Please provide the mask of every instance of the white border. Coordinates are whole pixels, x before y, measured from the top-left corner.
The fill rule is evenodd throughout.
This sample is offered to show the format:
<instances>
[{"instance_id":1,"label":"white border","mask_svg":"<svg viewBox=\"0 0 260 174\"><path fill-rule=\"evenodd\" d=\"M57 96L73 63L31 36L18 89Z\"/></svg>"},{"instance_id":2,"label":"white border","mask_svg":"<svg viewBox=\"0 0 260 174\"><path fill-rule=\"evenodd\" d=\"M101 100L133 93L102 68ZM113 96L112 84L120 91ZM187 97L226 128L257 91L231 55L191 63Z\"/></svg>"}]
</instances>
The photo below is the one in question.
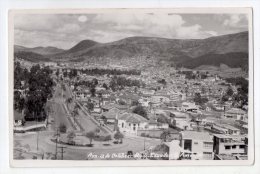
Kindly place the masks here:
<instances>
[{"instance_id":1,"label":"white border","mask_svg":"<svg viewBox=\"0 0 260 174\"><path fill-rule=\"evenodd\" d=\"M186 173L207 174L238 174L242 173L255 174L260 173L260 138L259 134L260 130L260 108L256 107L260 105L260 90L254 90L255 100L255 151L255 161L254 165L249 167L247 166L222 166L214 167L210 166L196 167L155 167L144 168L140 167L115 167L67 168L40 168L36 169L28 168L10 168L9 163L9 146L8 127L9 123L8 114L8 46L8 29L7 25L8 9L24 9L29 8L33 9L42 8L161 8L166 7L168 8L183 7L252 7L254 13L253 24L254 34L254 54L255 58L254 63L254 79L254 89L260 89L260 79L256 78L260 73L260 68L255 68L260 66L260 15L260 1L256 0L193 0L185 0L181 1L175 0L149 0L149 4L146 0L109 0L111 1L103 0L94 1L84 0L60 0L56 1L50 0L28 0L24 1L18 0L7 0L9 1L0 0L0 19L1 23L0 28L0 79L1 83L0 88L0 135L1 139L0 148L0 173L12 173L16 174L25 173L35 174L35 172L40 174L53 173L57 174L61 173L65 174L78 173L94 173L98 174L133 173L137 174L150 173L171 173L182 174Z\"/></svg>"},{"instance_id":2,"label":"white border","mask_svg":"<svg viewBox=\"0 0 260 174\"><path fill-rule=\"evenodd\" d=\"M9 113L10 125L9 123L10 131L9 133L10 137L10 162L12 166L19 167L50 167L61 166L65 167L72 166L137 166L171 166L176 165L180 166L195 165L213 165L252 165L254 161L254 150L253 117L253 56L252 33L252 8L178 8L176 9L75 9L67 9L59 10L55 9L49 10L50 9L26 10L13 10L9 11L9 76ZM13 132L13 88L13 59L14 27L13 23L14 15L25 14L72 14L103 13L103 14L116 13L122 14L127 13L134 13L165 13L188 14L224 14L222 13L230 14L234 13L247 14L249 21L248 29L249 33L249 111L248 113L249 117L248 128L249 126L248 137L249 141L248 148L248 160L217 160L219 161L209 160L205 161L201 160L196 161L190 160L173 161L163 160L151 160L147 161L131 160L107 160L103 161L95 160L86 161L82 160L55 160L50 162L49 160L13 160Z\"/></svg>"}]
</instances>

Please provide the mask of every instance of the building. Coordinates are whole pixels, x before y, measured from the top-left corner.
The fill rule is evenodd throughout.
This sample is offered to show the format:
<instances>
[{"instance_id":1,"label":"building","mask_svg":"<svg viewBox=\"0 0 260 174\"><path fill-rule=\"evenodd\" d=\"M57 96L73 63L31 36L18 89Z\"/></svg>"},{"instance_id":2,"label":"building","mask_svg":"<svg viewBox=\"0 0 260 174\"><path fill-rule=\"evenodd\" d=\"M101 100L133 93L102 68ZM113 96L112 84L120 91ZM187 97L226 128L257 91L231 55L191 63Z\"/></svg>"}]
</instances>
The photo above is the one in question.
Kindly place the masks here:
<instances>
[{"instance_id":1,"label":"building","mask_svg":"<svg viewBox=\"0 0 260 174\"><path fill-rule=\"evenodd\" d=\"M212 160L214 156L213 153L213 141L212 137L209 133L205 132L187 131L182 131L181 134L181 146L185 152L184 151L183 157L187 157L188 156L193 160Z\"/></svg>"},{"instance_id":2,"label":"building","mask_svg":"<svg viewBox=\"0 0 260 174\"><path fill-rule=\"evenodd\" d=\"M225 112L224 112L223 116L228 119L243 120L244 120L244 117L246 117L246 112L244 110L237 108L231 108L231 109Z\"/></svg>"},{"instance_id":3,"label":"building","mask_svg":"<svg viewBox=\"0 0 260 174\"><path fill-rule=\"evenodd\" d=\"M116 108L112 108L112 109L106 112L104 112L103 111L102 116L106 118L105 121L106 119L106 123L115 123L117 119L120 112L120 110Z\"/></svg>"},{"instance_id":4,"label":"building","mask_svg":"<svg viewBox=\"0 0 260 174\"><path fill-rule=\"evenodd\" d=\"M126 113L120 114L119 113L118 120L118 127L121 132L137 135L137 130L140 129L145 129L145 127L148 123L148 120L145 118L137 114L125 112Z\"/></svg>"},{"instance_id":5,"label":"building","mask_svg":"<svg viewBox=\"0 0 260 174\"><path fill-rule=\"evenodd\" d=\"M247 136L245 135L228 135L218 134L214 134L213 137L214 144L213 149L214 149L214 153L219 155L224 154L234 155L237 154L245 154L247 153L246 144L247 141L246 140Z\"/></svg>"},{"instance_id":6,"label":"building","mask_svg":"<svg viewBox=\"0 0 260 174\"><path fill-rule=\"evenodd\" d=\"M188 114L180 112L172 112L171 111L170 116L172 120L172 125L182 130L189 130L193 129L191 128L191 124L190 120L192 119L190 119Z\"/></svg>"},{"instance_id":7,"label":"building","mask_svg":"<svg viewBox=\"0 0 260 174\"><path fill-rule=\"evenodd\" d=\"M196 103L187 102L183 102L181 106L183 112L184 110L184 112L191 111L197 111L198 109L198 107L194 104Z\"/></svg>"},{"instance_id":8,"label":"building","mask_svg":"<svg viewBox=\"0 0 260 174\"><path fill-rule=\"evenodd\" d=\"M224 134L235 135L239 135L240 133L240 129L236 128L233 126L226 124L221 124L215 123L212 125L212 129L220 133Z\"/></svg>"}]
</instances>

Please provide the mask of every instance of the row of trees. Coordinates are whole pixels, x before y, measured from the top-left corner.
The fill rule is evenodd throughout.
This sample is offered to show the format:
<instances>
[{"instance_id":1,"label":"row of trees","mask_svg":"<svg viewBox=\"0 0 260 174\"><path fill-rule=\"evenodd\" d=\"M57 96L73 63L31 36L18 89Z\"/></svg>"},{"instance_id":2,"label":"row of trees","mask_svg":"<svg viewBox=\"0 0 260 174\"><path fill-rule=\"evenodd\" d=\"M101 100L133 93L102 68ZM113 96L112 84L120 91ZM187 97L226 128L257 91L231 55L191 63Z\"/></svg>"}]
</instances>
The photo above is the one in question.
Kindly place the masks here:
<instances>
[{"instance_id":1,"label":"row of trees","mask_svg":"<svg viewBox=\"0 0 260 174\"><path fill-rule=\"evenodd\" d=\"M25 116L25 120L42 120L46 118L46 104L48 99L52 97L54 82L51 77L52 72L50 68L48 67L41 68L39 65L32 66L29 71L21 67L19 63L15 63L14 74L15 89L14 94L14 109L20 111L24 110ZM23 81L23 86L22 84Z\"/></svg>"},{"instance_id":2,"label":"row of trees","mask_svg":"<svg viewBox=\"0 0 260 174\"><path fill-rule=\"evenodd\" d=\"M87 132L83 135L89 139L89 145L92 146L93 144L92 145L93 140L101 136L98 134L100 133L100 129L96 128L98 129L96 129L93 131ZM69 132L67 136L68 140L68 144L75 144L74 140L76 136L76 133L74 131L70 131L72 132ZM114 134L114 138L116 141L116 143L122 143L123 141L124 135L119 131L118 131ZM103 136L102 140L104 141L108 141L112 140L112 139L111 135L105 135L107 136Z\"/></svg>"},{"instance_id":3,"label":"row of trees","mask_svg":"<svg viewBox=\"0 0 260 174\"><path fill-rule=\"evenodd\" d=\"M125 70L109 69L104 69L94 68L96 69L91 69L79 70L83 73L89 75L106 75L104 74L113 75L124 75L122 74L129 75L140 75L141 73L140 71L134 70Z\"/></svg>"},{"instance_id":4,"label":"row of trees","mask_svg":"<svg viewBox=\"0 0 260 174\"><path fill-rule=\"evenodd\" d=\"M109 85L112 90L114 91L122 89L127 86L128 87L137 86L135 87L140 87L142 84L142 82L138 80L127 79L127 78L119 76L113 76L111 80Z\"/></svg>"}]
</instances>

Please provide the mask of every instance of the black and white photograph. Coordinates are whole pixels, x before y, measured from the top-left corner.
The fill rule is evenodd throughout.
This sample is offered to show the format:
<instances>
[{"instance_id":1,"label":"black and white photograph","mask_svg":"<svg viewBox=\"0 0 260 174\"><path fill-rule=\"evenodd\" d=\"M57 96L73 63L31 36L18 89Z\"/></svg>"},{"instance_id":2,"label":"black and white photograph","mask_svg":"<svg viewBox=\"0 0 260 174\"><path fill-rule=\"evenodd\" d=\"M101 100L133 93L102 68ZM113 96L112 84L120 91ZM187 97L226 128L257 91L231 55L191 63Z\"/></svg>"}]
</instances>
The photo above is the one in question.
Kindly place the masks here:
<instances>
[{"instance_id":1,"label":"black and white photograph","mask_svg":"<svg viewBox=\"0 0 260 174\"><path fill-rule=\"evenodd\" d=\"M10 115L10 152L12 160L25 162L30 160L41 161L51 160L82 161L117 161L117 165L124 161L134 162L139 161L155 164L164 161L181 164L200 161L202 165L213 164L228 164L228 160L234 164L246 164L254 158L253 133L253 101L252 90L253 76L251 34L251 10L246 8L228 9L214 8L209 10L201 9L131 9L63 10L13 10L9 17L9 65L12 69Z\"/></svg>"}]
</instances>

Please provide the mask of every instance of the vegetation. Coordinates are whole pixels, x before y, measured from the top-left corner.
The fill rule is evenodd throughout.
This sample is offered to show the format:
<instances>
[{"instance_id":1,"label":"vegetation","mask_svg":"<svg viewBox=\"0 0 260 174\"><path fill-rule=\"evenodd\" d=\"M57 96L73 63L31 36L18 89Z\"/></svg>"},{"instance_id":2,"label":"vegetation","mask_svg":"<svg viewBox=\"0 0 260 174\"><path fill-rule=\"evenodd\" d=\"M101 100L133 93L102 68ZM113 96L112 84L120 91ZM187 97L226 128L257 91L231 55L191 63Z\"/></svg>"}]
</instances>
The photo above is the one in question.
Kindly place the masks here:
<instances>
[{"instance_id":1,"label":"vegetation","mask_svg":"<svg viewBox=\"0 0 260 174\"><path fill-rule=\"evenodd\" d=\"M46 119L46 104L48 99L52 97L54 83L51 77L52 72L49 67L44 67L42 68L38 65L32 66L30 71L22 68L18 62L14 64L14 82L15 86L14 97L14 108L18 110L25 110L25 120L38 120L38 121ZM24 92L22 96L21 90Z\"/></svg>"},{"instance_id":2,"label":"vegetation","mask_svg":"<svg viewBox=\"0 0 260 174\"><path fill-rule=\"evenodd\" d=\"M199 93L195 93L194 100L195 104L202 105L203 105L208 102L208 98L204 98L200 96L202 95Z\"/></svg>"},{"instance_id":3,"label":"vegetation","mask_svg":"<svg viewBox=\"0 0 260 174\"><path fill-rule=\"evenodd\" d=\"M160 136L160 140L161 138L162 142L165 142L169 139L170 135L170 131L168 130L164 130Z\"/></svg>"},{"instance_id":4,"label":"vegetation","mask_svg":"<svg viewBox=\"0 0 260 174\"><path fill-rule=\"evenodd\" d=\"M123 77L113 76L110 82L110 85L109 85L112 90L114 91L122 89L127 86L128 87L136 86L139 87L142 85L142 82L138 80L126 79L128 78Z\"/></svg>"},{"instance_id":5,"label":"vegetation","mask_svg":"<svg viewBox=\"0 0 260 174\"><path fill-rule=\"evenodd\" d=\"M148 119L149 119L147 115L147 112L143 106L139 105L140 106L136 106L133 111L133 113L140 115L145 118Z\"/></svg>"},{"instance_id":6,"label":"vegetation","mask_svg":"<svg viewBox=\"0 0 260 174\"><path fill-rule=\"evenodd\" d=\"M141 73L140 71L134 70L125 70L109 69L100 69L97 68L93 69L87 69L83 70L82 68L81 72L84 74L91 75L107 75L105 74L112 75L124 75L122 74L129 75L140 75Z\"/></svg>"},{"instance_id":7,"label":"vegetation","mask_svg":"<svg viewBox=\"0 0 260 174\"><path fill-rule=\"evenodd\" d=\"M67 129L66 125L64 123L60 123L59 127L59 131L62 133L66 133Z\"/></svg>"},{"instance_id":8,"label":"vegetation","mask_svg":"<svg viewBox=\"0 0 260 174\"><path fill-rule=\"evenodd\" d=\"M123 140L124 136L120 131L117 131L114 135L114 139L116 139L117 143L118 143L120 139L120 143L122 143L122 138Z\"/></svg>"},{"instance_id":9,"label":"vegetation","mask_svg":"<svg viewBox=\"0 0 260 174\"><path fill-rule=\"evenodd\" d=\"M74 139L76 136L75 132L74 131L70 131L72 132L69 132L67 136L68 140L68 144L73 144L74 145L75 144Z\"/></svg>"},{"instance_id":10,"label":"vegetation","mask_svg":"<svg viewBox=\"0 0 260 174\"><path fill-rule=\"evenodd\" d=\"M92 145L92 141L95 137L95 132L91 131L89 132L88 133L87 131L86 136L89 140L89 145Z\"/></svg>"},{"instance_id":11,"label":"vegetation","mask_svg":"<svg viewBox=\"0 0 260 174\"><path fill-rule=\"evenodd\" d=\"M241 68L246 71L248 70L248 53L242 52L229 52L231 53L221 54L206 54L193 59L190 59L186 61L182 62L182 64L181 65L187 68L191 68L192 69L201 66L201 65L220 66L220 64L224 64L232 68Z\"/></svg>"}]
</instances>

